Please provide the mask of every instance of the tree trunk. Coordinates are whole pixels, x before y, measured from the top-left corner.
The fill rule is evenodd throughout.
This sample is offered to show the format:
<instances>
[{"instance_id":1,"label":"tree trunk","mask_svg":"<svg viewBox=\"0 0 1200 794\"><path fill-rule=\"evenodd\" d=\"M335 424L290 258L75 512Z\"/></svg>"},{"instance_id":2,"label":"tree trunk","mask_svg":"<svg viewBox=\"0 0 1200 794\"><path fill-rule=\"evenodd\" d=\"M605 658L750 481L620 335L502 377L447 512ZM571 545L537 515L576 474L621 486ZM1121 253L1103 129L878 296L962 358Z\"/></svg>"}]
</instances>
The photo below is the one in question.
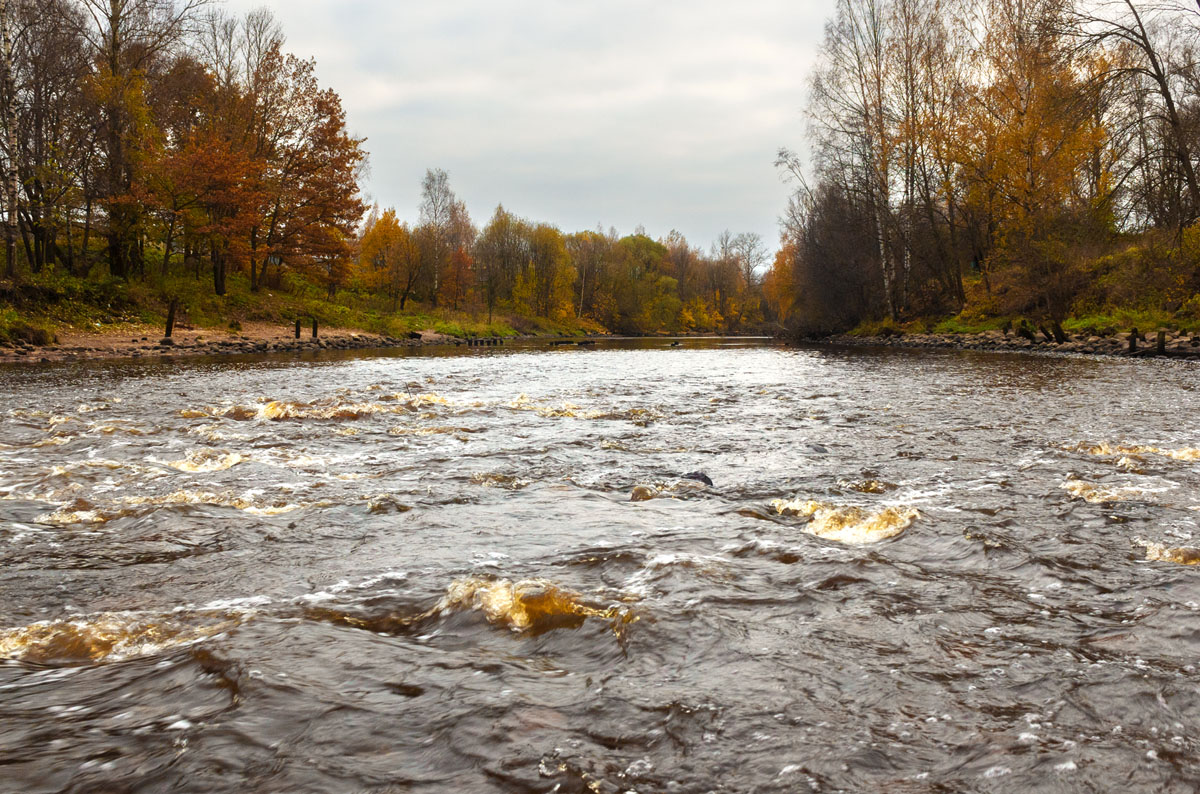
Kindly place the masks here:
<instances>
[{"instance_id":1,"label":"tree trunk","mask_svg":"<svg viewBox=\"0 0 1200 794\"><path fill-rule=\"evenodd\" d=\"M85 213L83 237L81 244L81 258L83 261L83 271L82 275L86 276L90 268L90 261L89 253L92 219L92 199L90 193L85 203Z\"/></svg>"},{"instance_id":2,"label":"tree trunk","mask_svg":"<svg viewBox=\"0 0 1200 794\"><path fill-rule=\"evenodd\" d=\"M164 241L164 249L161 270L161 275L164 279L168 274L176 223L176 219L173 215L166 229Z\"/></svg>"},{"instance_id":3,"label":"tree trunk","mask_svg":"<svg viewBox=\"0 0 1200 794\"><path fill-rule=\"evenodd\" d=\"M68 274L75 275L75 263L74 246L71 215L71 211L69 208L66 214L66 240L67 246L65 264Z\"/></svg>"},{"instance_id":4,"label":"tree trunk","mask_svg":"<svg viewBox=\"0 0 1200 794\"><path fill-rule=\"evenodd\" d=\"M172 298L170 301L167 314L164 338L171 338L173 333L175 322L176 311L178 303L178 298Z\"/></svg>"},{"instance_id":5,"label":"tree trunk","mask_svg":"<svg viewBox=\"0 0 1200 794\"><path fill-rule=\"evenodd\" d=\"M2 62L4 102L3 119L6 130L5 147L7 158L7 169L4 182L5 186L7 215L5 225L6 276L11 279L16 279L16 242L18 218L18 183L16 147L15 81L13 73L13 44L10 17L11 0L0 0L0 58Z\"/></svg>"},{"instance_id":6,"label":"tree trunk","mask_svg":"<svg viewBox=\"0 0 1200 794\"><path fill-rule=\"evenodd\" d=\"M226 261L222 247L214 241L211 245L210 256L213 270L214 286L215 295L222 296L226 295Z\"/></svg>"},{"instance_id":7,"label":"tree trunk","mask_svg":"<svg viewBox=\"0 0 1200 794\"><path fill-rule=\"evenodd\" d=\"M256 226L251 232L250 239L250 252L249 264L250 286L251 292L259 292L259 274L257 266L257 256L258 230ZM264 270L266 265L264 264Z\"/></svg>"}]
</instances>

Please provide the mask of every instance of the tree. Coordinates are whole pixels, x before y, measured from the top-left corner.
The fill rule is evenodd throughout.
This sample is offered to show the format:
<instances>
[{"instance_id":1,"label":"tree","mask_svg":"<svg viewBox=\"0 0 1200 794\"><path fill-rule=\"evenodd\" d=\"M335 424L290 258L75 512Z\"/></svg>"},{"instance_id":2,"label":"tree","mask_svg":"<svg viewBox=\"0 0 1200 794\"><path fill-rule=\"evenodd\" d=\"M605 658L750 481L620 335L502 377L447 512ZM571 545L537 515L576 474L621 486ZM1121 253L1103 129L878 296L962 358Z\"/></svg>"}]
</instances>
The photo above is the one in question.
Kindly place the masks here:
<instances>
[{"instance_id":1,"label":"tree","mask_svg":"<svg viewBox=\"0 0 1200 794\"><path fill-rule=\"evenodd\" d=\"M5 163L4 186L6 218L5 229L6 274L9 279L15 278L16 244L19 188L17 170L16 120L14 66L12 34L12 0L0 0L0 56L2 71L2 82L0 86L4 132Z\"/></svg>"},{"instance_id":2,"label":"tree","mask_svg":"<svg viewBox=\"0 0 1200 794\"><path fill-rule=\"evenodd\" d=\"M1200 189L1191 138L1186 129L1181 95L1188 71L1195 71L1195 63L1175 69L1171 62L1167 44L1169 33L1184 35L1193 48L1200 35L1200 26L1191 25L1186 17L1195 13L1178 4L1147 5L1142 8L1132 0L1103 0L1074 10L1074 21L1079 28L1079 34L1089 46L1096 48L1117 44L1129 57L1108 60L1105 78L1119 75L1148 86L1154 98L1153 106L1142 105L1140 124L1161 121L1164 134L1164 143L1186 187L1187 205L1180 210L1177 222L1183 226L1200 216Z\"/></svg>"},{"instance_id":3,"label":"tree","mask_svg":"<svg viewBox=\"0 0 1200 794\"><path fill-rule=\"evenodd\" d=\"M577 274L577 287L576 314L581 317L594 316L596 304L596 294L600 284L605 266L611 257L611 252L615 241L611 235L607 236L599 230L575 233L566 237L565 242L568 254Z\"/></svg>"},{"instance_id":4,"label":"tree","mask_svg":"<svg viewBox=\"0 0 1200 794\"><path fill-rule=\"evenodd\" d=\"M575 274L570 265L570 261L562 234L557 228L546 224L539 224L529 232L529 268L526 274L533 291L533 308L537 315L554 319L563 319L574 315L572 303L572 286Z\"/></svg>"},{"instance_id":5,"label":"tree","mask_svg":"<svg viewBox=\"0 0 1200 794\"><path fill-rule=\"evenodd\" d=\"M142 179L147 208L162 227L162 254L160 273L164 278L168 274L176 241L188 214L199 206L201 196L197 191L198 168L203 168L204 162L198 162L193 150L202 126L215 123L221 109L215 105L216 87L211 74L198 62L188 57L180 57L165 73L157 86L159 95L154 102L158 135L148 147L150 154Z\"/></svg>"},{"instance_id":6,"label":"tree","mask_svg":"<svg viewBox=\"0 0 1200 794\"><path fill-rule=\"evenodd\" d=\"M249 85L251 155L258 165L264 200L259 216L249 232L251 290L259 289L269 261L301 269L332 257L346 259L349 255L349 244L366 209L358 192L358 176L365 161L364 140L348 134L340 98L332 90L321 90L314 76L315 63L280 53L276 41L258 64Z\"/></svg>"},{"instance_id":7,"label":"tree","mask_svg":"<svg viewBox=\"0 0 1200 794\"><path fill-rule=\"evenodd\" d=\"M125 278L141 266L140 230L142 219L139 205L134 192L141 162L139 150L146 123L145 77L154 62L183 37L199 11L208 0L79 0L91 24L83 26L82 34L91 51L95 65L92 81L92 90L99 106L102 133L99 140L107 166L101 194L108 216L108 250L110 270L114 276Z\"/></svg>"},{"instance_id":8,"label":"tree","mask_svg":"<svg viewBox=\"0 0 1200 794\"><path fill-rule=\"evenodd\" d=\"M1028 295L1033 308L1049 320L1057 338L1066 339L1061 327L1079 284L1071 247L1075 231L1094 232L1102 222L1096 214L1097 206L1083 196L1078 174L1086 173L1091 154L1104 130L1096 126L1079 79L1079 68L1070 49L1062 45L1064 7L1059 0L991 0L984 48L987 82L975 91L966 164L974 167L971 176L996 194L997 228L993 255L1012 269L1022 289L1016 295Z\"/></svg>"},{"instance_id":9,"label":"tree","mask_svg":"<svg viewBox=\"0 0 1200 794\"><path fill-rule=\"evenodd\" d=\"M427 251L428 258L427 272L432 280L430 295L432 306L437 307L442 271L447 265L452 248L452 225L457 199L450 187L448 173L440 168L427 170L423 179L419 215L421 226L428 230Z\"/></svg>"},{"instance_id":10,"label":"tree","mask_svg":"<svg viewBox=\"0 0 1200 794\"><path fill-rule=\"evenodd\" d=\"M479 235L475 247L476 273L484 293L490 324L497 301L510 299L515 281L522 267L529 257L528 244L525 223L498 205L492 218Z\"/></svg>"}]
</instances>

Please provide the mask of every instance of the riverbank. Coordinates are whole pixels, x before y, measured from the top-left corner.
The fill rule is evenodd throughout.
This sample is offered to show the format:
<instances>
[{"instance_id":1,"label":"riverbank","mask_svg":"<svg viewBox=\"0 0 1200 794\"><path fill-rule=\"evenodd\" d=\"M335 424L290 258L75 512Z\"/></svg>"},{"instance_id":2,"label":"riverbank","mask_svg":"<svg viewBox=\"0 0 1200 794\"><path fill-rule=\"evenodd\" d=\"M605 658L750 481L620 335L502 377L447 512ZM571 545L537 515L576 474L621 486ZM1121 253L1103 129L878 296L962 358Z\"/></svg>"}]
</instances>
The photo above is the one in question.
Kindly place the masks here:
<instances>
[{"instance_id":1,"label":"riverbank","mask_svg":"<svg viewBox=\"0 0 1200 794\"><path fill-rule=\"evenodd\" d=\"M411 333L402 338L343 328L319 328L314 339L311 327L303 327L300 338L296 337L294 329L270 323L247 323L237 332L208 328L176 328L170 339L163 338L161 329L148 326L132 326L92 333L61 331L56 336L56 341L40 345L20 340L0 343L0 363L47 363L60 361L154 357L178 357L295 352L322 350L385 349L430 345L460 345L476 341L448 335L431 329Z\"/></svg>"},{"instance_id":2,"label":"riverbank","mask_svg":"<svg viewBox=\"0 0 1200 794\"><path fill-rule=\"evenodd\" d=\"M1037 336L1033 340L1015 333L993 330L974 334L909 333L873 336L841 334L825 337L822 342L842 345L916 348L934 348L1010 352L1068 353L1103 356L1138 357L1166 357L1200 361L1200 334L1177 331L1164 333L1163 348L1159 353L1157 334L1140 334L1135 349L1131 350L1128 332L1108 336L1082 335L1069 336L1067 341L1060 343Z\"/></svg>"}]
</instances>

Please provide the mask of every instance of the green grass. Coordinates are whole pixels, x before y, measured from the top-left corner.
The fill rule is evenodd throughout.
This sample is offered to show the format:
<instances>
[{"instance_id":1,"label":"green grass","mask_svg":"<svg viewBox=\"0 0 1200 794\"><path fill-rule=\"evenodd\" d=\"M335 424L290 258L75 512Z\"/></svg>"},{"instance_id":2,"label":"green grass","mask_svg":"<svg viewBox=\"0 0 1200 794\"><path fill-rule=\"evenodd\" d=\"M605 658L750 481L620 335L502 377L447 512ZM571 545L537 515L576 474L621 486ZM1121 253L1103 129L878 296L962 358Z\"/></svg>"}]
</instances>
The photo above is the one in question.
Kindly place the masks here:
<instances>
[{"instance_id":1,"label":"green grass","mask_svg":"<svg viewBox=\"0 0 1200 794\"><path fill-rule=\"evenodd\" d=\"M1008 328L1015 329L1024 318L1011 316L982 316L966 312L959 315L944 317L917 317L899 324L889 319L861 323L849 335L866 337L895 335L899 333L933 333L943 335L973 335ZM1126 309L1116 309L1107 312L1087 314L1065 320L1062 326L1068 333L1103 336L1126 332L1134 327L1145 333L1161 327L1188 331L1200 331L1200 322L1180 313ZM1044 323L1029 321L1034 329Z\"/></svg>"},{"instance_id":2,"label":"green grass","mask_svg":"<svg viewBox=\"0 0 1200 794\"><path fill-rule=\"evenodd\" d=\"M892 336L903 334L906 330L890 318L885 318L881 320L869 321L861 323L849 332L848 335L861 337Z\"/></svg>"},{"instance_id":3,"label":"green grass","mask_svg":"<svg viewBox=\"0 0 1200 794\"><path fill-rule=\"evenodd\" d=\"M571 336L606 332L600 325L585 319L555 320L515 315L497 310L489 323L486 311L457 310L409 302L404 312L392 312L386 301L369 294L346 289L329 301L323 289L298 278L285 279L281 289L250 290L248 279L238 273L229 275L226 296L215 296L210 280L175 274L163 279L148 277L146 281L90 280L54 275L30 276L18 286L0 284L0 341L62 330L95 332L164 324L170 298L178 298L177 325L231 332L247 322L262 322L290 326L298 319L306 324L314 317L321 326L346 328L397 337L429 329L455 337L510 337L522 334Z\"/></svg>"},{"instance_id":4,"label":"green grass","mask_svg":"<svg viewBox=\"0 0 1200 794\"><path fill-rule=\"evenodd\" d=\"M1190 317L1163 311L1147 310L1115 309L1104 312L1084 315L1066 320L1063 324L1064 329L1072 333L1084 333L1092 335L1107 335L1136 328L1143 333L1156 330L1161 327L1189 331L1200 330L1200 321Z\"/></svg>"},{"instance_id":5,"label":"green grass","mask_svg":"<svg viewBox=\"0 0 1200 794\"><path fill-rule=\"evenodd\" d=\"M962 314L942 319L933 325L933 333L942 334L980 334L988 331L1001 330L1008 324L1016 325L1016 321L1009 317L989 317L967 316Z\"/></svg>"}]
</instances>

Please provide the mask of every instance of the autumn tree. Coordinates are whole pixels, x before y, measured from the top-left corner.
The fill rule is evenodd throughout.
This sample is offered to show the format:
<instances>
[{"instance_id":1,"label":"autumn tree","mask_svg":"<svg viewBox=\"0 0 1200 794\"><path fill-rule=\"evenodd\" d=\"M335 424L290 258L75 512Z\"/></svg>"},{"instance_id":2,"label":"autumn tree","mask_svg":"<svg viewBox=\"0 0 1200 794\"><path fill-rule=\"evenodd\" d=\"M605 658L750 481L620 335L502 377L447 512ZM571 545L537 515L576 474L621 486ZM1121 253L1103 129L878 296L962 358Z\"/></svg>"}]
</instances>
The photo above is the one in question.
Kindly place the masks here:
<instances>
[{"instance_id":1,"label":"autumn tree","mask_svg":"<svg viewBox=\"0 0 1200 794\"><path fill-rule=\"evenodd\" d=\"M576 314L581 317L595 316L597 292L601 283L606 265L610 261L612 249L615 243L615 234L606 235L600 230L574 233L566 237L565 244L576 273Z\"/></svg>"},{"instance_id":2,"label":"autumn tree","mask_svg":"<svg viewBox=\"0 0 1200 794\"><path fill-rule=\"evenodd\" d=\"M370 221L365 230L359 246L359 260L360 270L369 286L376 289L382 288L390 299L392 311L404 309L420 276L423 263L419 246L409 228L398 221L395 210L390 207L377 218Z\"/></svg>"},{"instance_id":3,"label":"autumn tree","mask_svg":"<svg viewBox=\"0 0 1200 794\"><path fill-rule=\"evenodd\" d=\"M100 193L108 216L108 259L112 275L124 278L142 267L140 236L142 214L134 191L143 161L140 144L148 120L145 90L146 74L166 52L185 36L200 10L208 0L79 0L88 22L81 31L95 64L90 88L100 111L100 135L98 141L106 165Z\"/></svg>"},{"instance_id":4,"label":"autumn tree","mask_svg":"<svg viewBox=\"0 0 1200 794\"><path fill-rule=\"evenodd\" d=\"M526 281L533 298L532 305L537 315L554 319L563 319L573 315L572 287L575 275L568 255L563 236L558 229L547 224L539 224L529 231L529 264L522 276Z\"/></svg>"},{"instance_id":5,"label":"autumn tree","mask_svg":"<svg viewBox=\"0 0 1200 794\"><path fill-rule=\"evenodd\" d=\"M249 232L249 261L251 290L259 289L271 261L279 268L290 267L303 271L332 256L344 259L350 256L349 244L366 209L358 192L358 176L365 159L364 140L349 135L340 98L334 91L320 88L314 75L315 62L283 54L274 41L250 74L248 149L258 168L264 202Z\"/></svg>"},{"instance_id":6,"label":"autumn tree","mask_svg":"<svg viewBox=\"0 0 1200 794\"><path fill-rule=\"evenodd\" d=\"M530 256L526 223L509 212L502 205L497 207L491 219L477 238L475 246L476 273L491 323L497 302L511 298L512 289L518 275Z\"/></svg>"},{"instance_id":7,"label":"autumn tree","mask_svg":"<svg viewBox=\"0 0 1200 794\"><path fill-rule=\"evenodd\" d=\"M993 255L1010 268L1032 303L1029 307L1049 320L1057 338L1066 338L1061 327L1078 286L1077 259L1071 253L1075 233L1093 234L1102 227L1095 202L1088 202L1078 175L1085 173L1098 137L1103 135L1087 105L1072 50L1062 44L1065 8L1059 0L990 0L984 45L985 82L975 89L965 165L970 168L969 178L995 193L998 218Z\"/></svg>"}]
</instances>

